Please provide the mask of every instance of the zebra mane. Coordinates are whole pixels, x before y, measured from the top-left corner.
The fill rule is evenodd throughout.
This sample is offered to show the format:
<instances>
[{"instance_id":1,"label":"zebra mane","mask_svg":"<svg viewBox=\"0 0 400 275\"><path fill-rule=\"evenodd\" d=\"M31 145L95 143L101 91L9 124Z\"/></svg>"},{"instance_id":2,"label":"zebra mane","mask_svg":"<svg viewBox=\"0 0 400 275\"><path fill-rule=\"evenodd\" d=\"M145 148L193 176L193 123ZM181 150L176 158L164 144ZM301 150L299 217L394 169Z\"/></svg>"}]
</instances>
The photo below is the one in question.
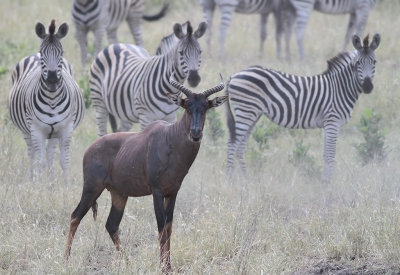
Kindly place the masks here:
<instances>
[{"instance_id":1,"label":"zebra mane","mask_svg":"<svg viewBox=\"0 0 400 275\"><path fill-rule=\"evenodd\" d=\"M332 58L327 61L328 65L328 67L326 71L323 73L327 74L326 73L336 72L341 70L349 64L350 64L352 59L354 56L355 55L351 52L343 52L341 53L340 53L336 56Z\"/></svg>"},{"instance_id":2,"label":"zebra mane","mask_svg":"<svg viewBox=\"0 0 400 275\"><path fill-rule=\"evenodd\" d=\"M190 36L192 35L193 31L193 29L191 25L190 21L187 21L187 35Z\"/></svg>"},{"instance_id":3,"label":"zebra mane","mask_svg":"<svg viewBox=\"0 0 400 275\"><path fill-rule=\"evenodd\" d=\"M55 29L55 20L54 18L51 22L51 23L49 27L49 33L50 35L54 35Z\"/></svg>"}]
</instances>

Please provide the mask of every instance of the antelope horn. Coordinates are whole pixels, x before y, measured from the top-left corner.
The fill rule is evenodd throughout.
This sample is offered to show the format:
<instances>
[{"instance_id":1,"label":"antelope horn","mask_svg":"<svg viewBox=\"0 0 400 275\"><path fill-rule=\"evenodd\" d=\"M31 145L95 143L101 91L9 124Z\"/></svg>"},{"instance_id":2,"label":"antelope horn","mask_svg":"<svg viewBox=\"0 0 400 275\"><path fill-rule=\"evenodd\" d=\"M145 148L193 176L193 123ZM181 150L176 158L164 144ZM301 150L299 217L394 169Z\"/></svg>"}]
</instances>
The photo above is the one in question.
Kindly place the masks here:
<instances>
[{"instance_id":1,"label":"antelope horn","mask_svg":"<svg viewBox=\"0 0 400 275\"><path fill-rule=\"evenodd\" d=\"M204 95L207 97L224 89L225 86L223 78L220 72L221 83L218 85L203 92L203 96Z\"/></svg>"},{"instance_id":2,"label":"antelope horn","mask_svg":"<svg viewBox=\"0 0 400 275\"><path fill-rule=\"evenodd\" d=\"M186 95L187 97L191 95L192 93L192 91L185 87L181 84L173 79L173 75L172 74L169 81L172 86L180 91Z\"/></svg>"}]
</instances>

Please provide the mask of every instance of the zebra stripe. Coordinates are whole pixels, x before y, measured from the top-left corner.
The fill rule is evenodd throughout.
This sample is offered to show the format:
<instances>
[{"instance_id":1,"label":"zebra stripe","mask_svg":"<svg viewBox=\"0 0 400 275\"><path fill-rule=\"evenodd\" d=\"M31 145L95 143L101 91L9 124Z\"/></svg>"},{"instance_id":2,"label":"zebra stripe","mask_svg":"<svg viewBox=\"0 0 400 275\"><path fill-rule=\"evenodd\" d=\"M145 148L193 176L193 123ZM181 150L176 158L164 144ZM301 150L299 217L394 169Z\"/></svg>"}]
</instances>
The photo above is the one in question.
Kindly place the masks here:
<instances>
[{"instance_id":1,"label":"zebra stripe","mask_svg":"<svg viewBox=\"0 0 400 275\"><path fill-rule=\"evenodd\" d=\"M373 86L372 82L375 70L375 56L374 52L380 42L380 37L377 33L369 46L368 36L362 46L358 36L354 36L353 44L357 51L340 54L328 61L328 69L323 74L305 77L287 74L258 66L252 67L237 73L231 77L226 90L232 105L233 114L228 103L227 112L228 124L230 132L230 137L228 145L227 174L231 174L233 167L234 157L237 153L241 168L245 172L246 168L244 157L245 148L252 129L261 115L265 114L270 120L279 125L288 128L324 128L324 166L322 176L324 180L330 179L333 173L336 150L336 141L340 126L346 123L350 118L356 102L361 93L371 93Z\"/></svg>"},{"instance_id":2,"label":"zebra stripe","mask_svg":"<svg viewBox=\"0 0 400 275\"><path fill-rule=\"evenodd\" d=\"M99 53L90 70L90 86L92 102L96 110L96 118L99 136L106 134L107 118L109 114L123 122L119 131L128 131L134 122L139 122L142 129L152 121L161 119L171 122L175 121L176 117L177 106L169 101L166 92L178 92L168 83L171 75L181 84L187 78L190 85L194 87L201 81L198 72L201 60L201 50L197 39L203 35L206 29L206 23L201 23L195 33L188 22L187 27L187 33L185 34L180 24L175 24L174 32L179 41L169 52L163 55L150 57L138 54L139 46L125 44L112 44Z\"/></svg>"},{"instance_id":3,"label":"zebra stripe","mask_svg":"<svg viewBox=\"0 0 400 275\"><path fill-rule=\"evenodd\" d=\"M267 35L266 28L268 17L271 12L274 14L277 27L277 34L281 33L280 29L282 20L280 20L280 7L283 3L282 0L200 0L200 4L202 7L204 20L208 23L208 32L206 36L206 41L209 53L210 51L211 35L213 14L216 6L218 5L221 15L219 33L219 53L220 57L224 56L224 47L227 30L230 24L234 12L245 14L260 14L260 46L259 53L261 57L264 52L264 43ZM280 49L280 45L277 48L277 56L281 57ZM276 43L281 42L277 40Z\"/></svg>"},{"instance_id":4,"label":"zebra stripe","mask_svg":"<svg viewBox=\"0 0 400 275\"><path fill-rule=\"evenodd\" d=\"M376 3L376 0L290 0L294 10L292 14L296 19L291 21L290 25L285 31L287 36L290 36L292 25L296 21L296 25L295 29L300 59L304 59L304 49L303 42L305 30L311 13L313 9L320 12L328 14L350 14L350 18L348 24L343 48L346 48L353 34L362 35L370 12L374 7ZM291 56L289 51L287 48L287 56Z\"/></svg>"},{"instance_id":5,"label":"zebra stripe","mask_svg":"<svg viewBox=\"0 0 400 275\"><path fill-rule=\"evenodd\" d=\"M142 31L141 28L141 19L150 21L157 20L165 15L168 5L166 2L160 12L155 15L143 15L145 0L115 0L111 1L103 0L74 0L71 11L74 24L76 28L76 37L81 49L81 60L83 68L86 66L87 50L87 35L89 31L93 31L95 38L95 56L102 48L102 38L106 32L109 43L117 43L117 30L119 26L123 21L127 21L129 27L136 44L143 47Z\"/></svg>"},{"instance_id":6,"label":"zebra stripe","mask_svg":"<svg viewBox=\"0 0 400 275\"><path fill-rule=\"evenodd\" d=\"M33 177L33 169L35 156L39 159L40 171L45 165L45 140L48 139L47 154L49 167L51 169L57 140L60 146L60 161L65 177L67 173L67 168L69 160L69 148L73 130L78 126L84 115L84 101L79 87L72 75L72 68L68 61L62 57L63 49L60 40L68 33L68 27L66 23L61 25L55 34L55 25L53 20L49 29L49 34L46 34L45 27L40 22L36 26L36 33L42 40L39 53L24 58L15 67L12 74L12 80L13 86L9 98L9 111L12 121L21 131L27 144L30 161L30 167L31 177Z\"/></svg>"}]
</instances>

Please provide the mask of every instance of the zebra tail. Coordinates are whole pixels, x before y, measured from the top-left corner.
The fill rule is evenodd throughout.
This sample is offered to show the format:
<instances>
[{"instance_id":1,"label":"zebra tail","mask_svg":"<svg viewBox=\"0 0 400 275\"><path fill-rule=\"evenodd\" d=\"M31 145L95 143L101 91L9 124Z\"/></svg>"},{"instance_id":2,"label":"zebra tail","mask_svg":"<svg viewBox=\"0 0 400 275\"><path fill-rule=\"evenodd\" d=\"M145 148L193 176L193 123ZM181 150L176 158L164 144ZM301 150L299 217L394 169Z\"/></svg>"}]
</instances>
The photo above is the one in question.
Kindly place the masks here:
<instances>
[{"instance_id":1,"label":"zebra tail","mask_svg":"<svg viewBox=\"0 0 400 275\"><path fill-rule=\"evenodd\" d=\"M109 113L109 120L113 133L114 133L118 131L118 127L117 122L114 115L113 115Z\"/></svg>"},{"instance_id":2,"label":"zebra tail","mask_svg":"<svg viewBox=\"0 0 400 275\"><path fill-rule=\"evenodd\" d=\"M142 18L147 21L154 21L158 20L163 17L165 16L166 12L168 9L169 5L169 1L167 0L164 4L160 12L156 14L152 15L143 15Z\"/></svg>"},{"instance_id":3,"label":"zebra tail","mask_svg":"<svg viewBox=\"0 0 400 275\"><path fill-rule=\"evenodd\" d=\"M235 128L235 119L232 112L229 97L225 105L226 107L226 111L227 123L229 131L230 137L230 142L233 143L234 143L236 139ZM230 80L229 80L226 87L227 87L225 91L225 95L229 96L228 95L229 84Z\"/></svg>"}]
</instances>

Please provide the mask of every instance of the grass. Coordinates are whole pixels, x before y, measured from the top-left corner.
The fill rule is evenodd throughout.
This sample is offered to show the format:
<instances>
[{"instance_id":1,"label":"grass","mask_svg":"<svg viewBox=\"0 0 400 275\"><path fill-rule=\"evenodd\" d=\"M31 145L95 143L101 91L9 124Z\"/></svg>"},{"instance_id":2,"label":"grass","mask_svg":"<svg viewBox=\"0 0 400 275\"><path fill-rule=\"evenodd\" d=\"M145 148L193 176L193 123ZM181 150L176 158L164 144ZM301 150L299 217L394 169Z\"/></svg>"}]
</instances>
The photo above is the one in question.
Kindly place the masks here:
<instances>
[{"instance_id":1,"label":"grass","mask_svg":"<svg viewBox=\"0 0 400 275\"><path fill-rule=\"evenodd\" d=\"M337 166L334 182L322 184L317 177L306 176L289 162L299 136L283 129L277 137L268 141L269 148L257 158L248 159L250 177L246 181L237 173L233 184L226 182L225 172L227 129L224 137L216 142L205 135L199 155L183 183L176 204L171 247L172 263L175 272L185 274L333 274L342 272L348 274L394 274L400 272L400 157L399 84L400 52L397 39L399 31L394 25L400 11L400 4L396 1L381 1L370 15L366 29L371 35L377 32L381 33L382 43L376 52L378 60L372 95L362 95L355 107L352 120L342 128L338 141ZM70 16L70 1L52 1L2 0L0 10L5 11L0 29L0 68L9 72L0 74L1 93L0 99L0 274L109 274L160 273L156 223L151 197L130 198L120 226L124 253L117 253L104 227L110 206L110 196L106 191L99 199L98 221L94 222L90 214L83 219L74 241L70 260L65 263L63 256L69 225L69 217L79 201L82 187L82 157L85 150L96 138L95 117L93 109L88 109L84 120L74 133L71 149L71 179L69 185L64 186L60 166L55 164L57 177L49 178L46 174L40 181L30 182L29 177L29 162L21 133L11 124L7 108L8 94L11 88L10 74L14 65L23 57L36 51L40 42L34 33L34 25L37 20L47 24L55 17L57 25L65 21L70 24L70 32L63 42L66 57L78 70L81 64ZM342 49L347 16L325 16L313 12L306 32L305 49L309 57L306 65L297 61L295 38L292 42L293 63L289 64L282 63L275 59L274 24L271 19L264 58L258 58L258 18L246 15L235 15L226 42L227 55L225 60L218 61L214 52L210 57L204 49L199 90L218 84L220 71L226 79L232 74L254 63L297 74L316 74L325 70L327 60ZM383 126L388 129L385 142L388 153L385 163L371 163L364 166L359 162L353 145L363 140L356 126L366 108L372 108L382 115ZM196 26L202 17L197 1L174 1L165 19L155 23L143 23L145 47L153 54L161 38L170 33L175 22L185 22L189 17ZM305 145L311 144L308 152L314 159L319 168L322 163L322 130L310 130L301 135ZM123 25L118 32L120 41L133 42L127 26ZM212 48L217 46L217 26L213 27ZM258 146L254 140L250 140L248 152ZM224 110L220 107L219 111L225 128ZM76 79L84 79L85 75L77 70ZM218 11L214 23L219 22Z\"/></svg>"}]
</instances>

